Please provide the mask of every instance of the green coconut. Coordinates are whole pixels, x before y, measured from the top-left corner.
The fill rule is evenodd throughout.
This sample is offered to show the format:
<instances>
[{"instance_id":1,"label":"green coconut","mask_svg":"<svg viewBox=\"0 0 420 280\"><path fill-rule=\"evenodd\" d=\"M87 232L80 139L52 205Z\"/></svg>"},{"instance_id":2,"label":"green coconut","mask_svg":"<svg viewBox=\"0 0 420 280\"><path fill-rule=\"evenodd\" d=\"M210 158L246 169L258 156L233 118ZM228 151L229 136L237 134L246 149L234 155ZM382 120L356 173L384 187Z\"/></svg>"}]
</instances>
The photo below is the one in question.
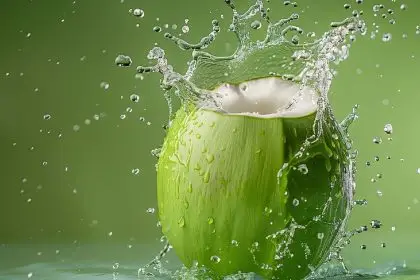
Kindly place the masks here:
<instances>
[{"instance_id":1,"label":"green coconut","mask_svg":"<svg viewBox=\"0 0 420 280\"><path fill-rule=\"evenodd\" d=\"M326 259L348 215L351 192L346 182L350 173L344 147L340 137L340 129L336 122L327 119L318 122L318 95L313 89L275 77L252 80L237 84L222 84L214 89L220 96L221 111L208 107L180 108L174 118L163 145L157 167L157 188L159 215L163 233L183 263L189 268L197 263L206 267L215 278L238 273L254 272L268 279L302 279Z\"/></svg>"}]
</instances>

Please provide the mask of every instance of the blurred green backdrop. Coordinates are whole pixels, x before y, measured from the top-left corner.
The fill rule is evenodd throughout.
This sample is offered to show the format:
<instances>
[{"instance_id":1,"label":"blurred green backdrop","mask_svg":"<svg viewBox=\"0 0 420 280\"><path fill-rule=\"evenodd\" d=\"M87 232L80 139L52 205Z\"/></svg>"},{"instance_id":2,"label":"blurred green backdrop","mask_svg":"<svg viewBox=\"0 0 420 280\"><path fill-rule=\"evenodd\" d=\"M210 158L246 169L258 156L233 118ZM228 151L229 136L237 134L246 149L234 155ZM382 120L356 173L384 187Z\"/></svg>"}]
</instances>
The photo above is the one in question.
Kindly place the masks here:
<instances>
[{"instance_id":1,"label":"blurred green backdrop","mask_svg":"<svg viewBox=\"0 0 420 280\"><path fill-rule=\"evenodd\" d=\"M156 208L155 187L155 160L150 151L161 145L164 135L162 127L168 117L168 108L159 86L160 75L146 75L143 80L135 76L135 66L148 64L146 54L156 43L166 50L168 59L178 72L185 72L190 53L181 51L172 42L164 41L165 23L170 31L194 42L210 31L212 19L219 18L223 31L209 51L222 55L231 54L235 48L234 36L227 31L232 11L221 1L166 0L146 1L122 0L98 1L2 0L0 7L0 243L90 243L125 244L138 243L159 245L160 234L155 213L147 213L147 209ZM355 104L360 104L359 119L351 128L354 147L358 149L357 198L369 200L368 205L354 209L349 228L367 225L373 219L382 220L383 228L358 235L345 251L346 259L356 267L399 260L419 260L420 238L420 175L416 172L420 165L420 109L420 96L417 83L420 71L420 35L416 35L420 5L419 1L381 0L386 7L375 16L372 7L376 2L365 0L362 5L353 0L298 1L298 7L284 6L282 0L270 0L271 18L280 18L299 11L301 18L298 23L306 32L315 31L318 36L329 29L329 23L351 15L353 9L363 9L369 32L363 37L359 35L350 50L350 58L337 67L338 75L333 82L330 98L338 119L344 118ZM128 68L115 67L114 60L118 54L130 55L134 64ZM143 18L134 17L128 10L141 7L145 13ZM393 124L394 132L390 137L382 131L386 123ZM382 35L392 33L392 40L383 43ZM250 2L244 0L237 3L240 9L248 6ZM141 97L137 104L130 100L131 93ZM372 140L375 135L382 138L382 144L374 144ZM159 33L151 31L156 24L164 30ZM186 24L190 31L184 34L180 28ZM353 6L348 11L342 7L347 2ZM371 38L378 25L377 38ZM388 245L385 249L380 246L383 241ZM396 24L390 24L389 19L395 19ZM362 244L367 246L366 250L359 249Z\"/></svg>"}]
</instances>

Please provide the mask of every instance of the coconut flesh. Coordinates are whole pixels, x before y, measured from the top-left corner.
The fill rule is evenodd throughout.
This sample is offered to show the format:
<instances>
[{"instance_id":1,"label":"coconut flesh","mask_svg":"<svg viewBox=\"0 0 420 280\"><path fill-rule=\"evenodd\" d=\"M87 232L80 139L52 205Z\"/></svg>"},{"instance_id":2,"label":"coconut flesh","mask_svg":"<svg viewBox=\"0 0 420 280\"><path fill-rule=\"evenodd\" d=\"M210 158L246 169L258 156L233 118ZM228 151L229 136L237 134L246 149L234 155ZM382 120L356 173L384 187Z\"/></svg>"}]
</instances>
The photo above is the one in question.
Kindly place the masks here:
<instances>
[{"instance_id":1,"label":"coconut flesh","mask_svg":"<svg viewBox=\"0 0 420 280\"><path fill-rule=\"evenodd\" d=\"M254 272L269 279L301 279L307 276L311 268L317 267L324 260L346 216L347 196L342 187L342 171L344 165L340 158L330 158L340 148L338 143L331 145L332 138L322 139L309 148L302 159L293 159L305 140L313 134L313 125L317 108L318 96L314 90L291 81L270 77L243 82L237 85L223 84L211 91L218 97L219 108L202 107L189 111L181 107L172 122L162 148L157 168L157 192L159 215L163 233L183 263L189 268L197 262L216 274L213 279L239 272ZM279 178L279 170L286 162L289 166ZM327 134L335 127L324 127Z\"/></svg>"},{"instance_id":2,"label":"coconut flesh","mask_svg":"<svg viewBox=\"0 0 420 280\"><path fill-rule=\"evenodd\" d=\"M312 88L298 84L294 82L274 77L253 80L241 83L237 85L227 84L223 84L213 91L219 94L221 107L225 113L233 115L245 115L263 118L284 117L300 117L308 115L316 111L317 107L317 102L318 96Z\"/></svg>"}]
</instances>

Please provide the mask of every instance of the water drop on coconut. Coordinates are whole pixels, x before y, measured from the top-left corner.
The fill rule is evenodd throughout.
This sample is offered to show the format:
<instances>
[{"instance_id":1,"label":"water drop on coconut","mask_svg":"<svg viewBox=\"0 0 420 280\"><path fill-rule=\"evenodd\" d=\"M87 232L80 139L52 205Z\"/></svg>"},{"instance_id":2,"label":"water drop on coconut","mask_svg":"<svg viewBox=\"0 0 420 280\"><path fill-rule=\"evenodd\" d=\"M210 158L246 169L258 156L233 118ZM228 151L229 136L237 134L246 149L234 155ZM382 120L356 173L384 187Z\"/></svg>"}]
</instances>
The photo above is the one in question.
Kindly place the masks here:
<instances>
[{"instance_id":1,"label":"water drop on coconut","mask_svg":"<svg viewBox=\"0 0 420 280\"><path fill-rule=\"evenodd\" d=\"M183 217L179 218L178 222L178 226L182 228L185 227L185 219L186 218Z\"/></svg>"}]
</instances>

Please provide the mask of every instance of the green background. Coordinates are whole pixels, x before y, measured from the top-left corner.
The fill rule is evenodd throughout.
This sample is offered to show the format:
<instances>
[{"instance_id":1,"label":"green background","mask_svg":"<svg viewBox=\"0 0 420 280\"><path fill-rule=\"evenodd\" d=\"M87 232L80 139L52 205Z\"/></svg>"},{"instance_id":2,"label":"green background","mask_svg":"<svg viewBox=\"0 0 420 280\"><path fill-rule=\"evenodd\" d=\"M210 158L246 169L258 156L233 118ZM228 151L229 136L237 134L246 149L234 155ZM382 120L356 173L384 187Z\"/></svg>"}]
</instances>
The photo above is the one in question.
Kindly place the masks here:
<instances>
[{"instance_id":1,"label":"green background","mask_svg":"<svg viewBox=\"0 0 420 280\"><path fill-rule=\"evenodd\" d=\"M178 1L170 0L140 1L128 0L90 1L2 0L0 6L0 244L66 243L141 244L154 244L159 248L160 234L156 214L145 213L148 208L156 208L155 175L155 160L150 151L161 145L164 135L162 127L168 117L168 107L159 86L159 74L146 75L143 80L135 77L135 66L148 64L146 54L156 43L165 49L170 62L178 72L185 72L190 53L181 51L171 42L164 40L165 24L169 24L169 30L194 43L211 30L211 19L218 18L223 31L209 50L219 55L229 55L235 48L234 36L226 31L231 19L231 10L221 1ZM333 82L330 97L337 118L343 119L355 104L360 104L359 118L350 130L355 148L359 149L356 198L368 198L368 205L356 207L350 221L350 228L366 225L373 219L381 220L384 227L356 236L345 252L346 260L356 267L406 260L407 264L420 261L420 203L420 175L416 172L420 165L420 93L417 85L420 73L420 35L416 35L420 5L418 1L382 0L386 10L390 7L396 11L386 19L374 15L372 8L374 1L366 0L360 6L353 0L346 1L353 6L350 10L343 9L344 1L298 1L298 8L283 5L281 0L270 0L271 18L287 17L293 12L300 12L301 18L298 23L306 32L315 31L318 36L328 30L330 21L337 21L349 16L354 8L363 9L369 32L365 37L358 36L351 48L349 59L337 67L338 75ZM115 67L114 60L118 54L130 55L134 64L128 68ZM128 12L132 7L145 10L145 18L137 18ZM383 131L386 122L394 126L391 142ZM388 31L392 33L392 41L382 43L381 36ZM375 24L380 26L375 40L370 38ZM181 30L187 18L190 31L184 35ZM129 97L134 93L141 97L138 103L132 102ZM374 136L383 137L380 145L371 142ZM248 7L249 1L237 1L239 8ZM384 175L374 183L370 182L378 172ZM151 31L156 24L164 30L159 33ZM390 18L396 18L396 25L387 23ZM100 86L103 81L109 84L108 90ZM402 3L407 4L407 10L399 10ZM45 121L44 114L51 114L51 119ZM136 167L140 170L138 175L131 173ZM359 249L362 244L367 245L367 250ZM388 245L385 249L380 246L383 241ZM172 24L178 25L176 31L171 28ZM75 124L81 128L74 132ZM366 161L373 163L368 168Z\"/></svg>"}]
</instances>

